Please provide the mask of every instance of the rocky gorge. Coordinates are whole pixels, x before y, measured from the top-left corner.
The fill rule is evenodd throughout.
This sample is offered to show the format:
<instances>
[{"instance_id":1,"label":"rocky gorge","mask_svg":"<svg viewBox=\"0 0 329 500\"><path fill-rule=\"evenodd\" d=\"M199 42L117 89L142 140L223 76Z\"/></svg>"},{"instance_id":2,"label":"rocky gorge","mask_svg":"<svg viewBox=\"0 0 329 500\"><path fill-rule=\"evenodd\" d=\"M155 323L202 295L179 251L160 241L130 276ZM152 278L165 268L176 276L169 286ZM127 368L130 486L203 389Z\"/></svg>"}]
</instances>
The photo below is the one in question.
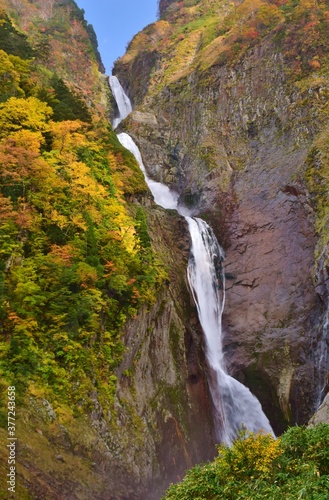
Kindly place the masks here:
<instances>
[{"instance_id":1,"label":"rocky gorge","mask_svg":"<svg viewBox=\"0 0 329 500\"><path fill-rule=\"evenodd\" d=\"M145 94L132 83L146 80L145 71L155 80L165 76L163 68L166 62L160 41L156 49L152 42L156 26L148 29L150 44L137 52L133 41L126 55L118 61L114 71L124 84L137 108L123 125L140 145L148 172L156 178L172 185L195 212L206 215L226 251L225 268L229 279L224 321L226 353L231 373L249 386L259 398L277 432L281 432L288 424L307 422L318 405L319 389L325 386L328 356L319 367L318 354L326 327L328 272L327 267L315 259L319 235L316 229L316 216L311 194L305 179L309 152L324 123L321 112L326 100L326 79L320 88L314 89L312 83L317 75L307 76L308 89L302 88L302 82L292 82L288 59L282 41L278 44L275 33L268 34L247 51L234 63L210 62L208 68L202 68L206 51L182 62L183 74L173 74L170 82L161 87L150 84ZM170 17L173 10L188 18L188 3L160 2L160 12L174 30L180 23ZM136 63L142 56L146 62L143 69ZM153 59L157 61L149 72ZM190 6L191 17L195 14Z\"/></svg>"},{"instance_id":2,"label":"rocky gorge","mask_svg":"<svg viewBox=\"0 0 329 500\"><path fill-rule=\"evenodd\" d=\"M118 132L128 132L139 146L148 175L178 191L181 203L210 223L225 253L226 301L223 317L224 350L228 372L255 393L276 434L282 433L289 425L308 423L327 394L328 352L328 216L328 41L325 34L329 23L328 4L313 1L287 2L204 0L159 0L159 20L136 35L113 69L133 104L133 112L118 126ZM92 116L88 142L99 136L104 119L109 140L104 143L118 198L129 218L121 230L112 228L96 249L101 253L111 237L120 243L139 234L139 240L128 240L125 254L113 251L114 264L101 258L102 269L87 254L87 266L77 268L84 281L70 283L70 294L80 290L82 303L87 289L97 301L89 337L82 313L77 314L79 342L72 350L90 353L103 360L103 344L116 353L115 363L111 359L100 373L92 356L83 370L87 378L73 378L62 392L43 371L24 375L29 385L20 404L18 427L20 447L16 465L19 498L140 499L158 500L170 482L179 481L190 466L213 458L216 447L203 334L188 285L186 271L191 243L184 217L155 205L131 157L126 155L108 130L108 115L114 120L117 111L94 47L90 46L86 24L75 2L5 0L1 5L34 48L47 41L48 67L40 72L42 82L54 67L70 90L80 95ZM141 279L143 265L135 268L130 276L121 263L138 247L145 267L150 267L146 288L134 289L130 297L130 285ZM79 163L82 172L93 163L81 153L82 136L72 131L68 144L80 157L61 158L56 170L61 176L64 162ZM95 235L102 234L97 216L94 231L79 221L74 233L86 237L85 247L95 249ZM118 317L125 313L125 300L130 306L121 323L110 322L110 336L104 336L105 313L119 303ZM50 247L66 269L74 269L71 256ZM312 422L327 420L327 397ZM59 342L64 331L72 338L72 321L55 332ZM48 340L42 350L45 359L52 348L56 360L62 357ZM20 268L31 254L31 245L13 265ZM3 331L8 345L13 334L8 320ZM100 186L108 185L108 179L95 170ZM22 237L23 245L34 238L32 229ZM110 285L102 284L116 269L120 268ZM75 363L64 363L67 378ZM95 272L101 288L102 301L97 294ZM57 214L50 226L64 224ZM67 47L63 20L72 43ZM77 395L72 403L63 393ZM45 159L59 154L46 150ZM61 64L61 53L67 54L65 65ZM12 376L4 367L5 382ZM159 276L153 282L150 271ZM51 252L44 243L43 253ZM8 303L14 303L13 292ZM149 258L150 247L155 257Z\"/></svg>"}]
</instances>

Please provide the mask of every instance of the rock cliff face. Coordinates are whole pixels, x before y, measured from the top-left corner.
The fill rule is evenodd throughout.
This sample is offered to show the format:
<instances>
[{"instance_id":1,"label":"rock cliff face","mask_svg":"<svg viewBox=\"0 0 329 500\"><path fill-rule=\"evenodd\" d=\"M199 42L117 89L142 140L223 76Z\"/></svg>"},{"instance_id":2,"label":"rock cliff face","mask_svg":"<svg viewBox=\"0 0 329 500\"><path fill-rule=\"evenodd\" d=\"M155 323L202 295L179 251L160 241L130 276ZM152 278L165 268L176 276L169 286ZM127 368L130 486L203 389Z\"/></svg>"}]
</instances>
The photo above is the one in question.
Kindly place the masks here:
<instances>
[{"instance_id":1,"label":"rock cliff face","mask_svg":"<svg viewBox=\"0 0 329 500\"><path fill-rule=\"evenodd\" d=\"M327 312L326 269L315 257L318 238L313 198L306 181L307 163L311 147L326 119L322 112L328 87L324 80L315 84L318 74L309 72L297 82L292 75L285 21L281 18L279 26L243 49L238 58L226 59L220 57L234 33L230 31L226 41L220 35L202 49L202 38L207 35L206 27L199 34L202 16L207 17L205 7L218 7L217 34L232 14L225 2L163 2L159 4L162 19L132 41L127 53L116 65L115 71L128 90L135 105L135 111L123 125L140 146L149 174L177 189L186 204L209 220L226 252L227 300L224 317L226 355L230 373L250 387L260 400L275 430L280 433L289 423L306 423L315 410L328 368L328 355L319 356L320 349L328 350L325 325ZM155 48L151 40L163 29L168 34ZM170 58L176 58L175 73L166 73ZM133 82L148 81L150 87L137 90ZM144 69L134 64L142 52L145 61ZM192 53L182 53L187 39ZM142 35L148 41L138 50ZM193 38L199 38L198 46L193 49ZM238 9L250 4L241 2ZM169 40L176 40L176 49ZM240 23L249 24L245 17Z\"/></svg>"},{"instance_id":2,"label":"rock cliff face","mask_svg":"<svg viewBox=\"0 0 329 500\"><path fill-rule=\"evenodd\" d=\"M328 295L327 172L329 161L326 102L328 97L327 40L314 37L314 22L327 34L329 19L327 6L301 2L301 8L290 2L230 2L215 0L159 1L161 19L136 36L115 70L136 108L120 127L128 131L140 146L149 174L175 188L186 205L209 221L226 252L227 298L224 319L225 349L229 371L257 394L275 430L280 433L290 422L306 423L322 398L328 364L327 333ZM69 409L58 394L30 377L25 399L20 402L18 433L20 447L16 465L19 498L158 499L169 482L179 480L188 467L212 457L215 451L211 408L204 359L202 333L185 279L189 245L185 221L175 213L157 208L142 188L133 190L137 169L109 134L101 149L109 148L109 162L119 186L132 183L131 191L119 190L125 209L135 215L137 207L144 206L152 248L167 275L151 306L142 306L123 328L106 338L110 348L121 361L108 381L108 369L96 380L93 366L83 367L89 377L83 389L88 396ZM32 73L36 79L54 70L70 89L83 97L92 115L93 134L97 136L109 110L108 91L81 12L73 0L34 2L26 0L0 0L0 4L25 32L37 58L46 53L40 73ZM79 349L89 352L104 332L95 330L87 344L83 337ZM122 276L102 297L121 296ZM1 447L0 471L6 478L5 447ZM124 345L122 361L117 352L120 339ZM6 441L6 420L0 435ZM119 239L125 237L119 231L110 237ZM88 232L90 246L96 236ZM80 378L71 391L79 391ZM302 41L295 33L307 33ZM102 315L101 302L97 314Z\"/></svg>"},{"instance_id":3,"label":"rock cliff face","mask_svg":"<svg viewBox=\"0 0 329 500\"><path fill-rule=\"evenodd\" d=\"M186 270L189 244L185 220L155 206L149 197L141 200L148 214L153 242L168 269L167 285L160 290L155 304L150 308L142 307L136 317L127 324L123 339L125 350L122 362L116 371L117 389L110 411L104 411L96 391L91 396L92 405L84 418L73 418L70 410L49 402L34 390L20 411L18 434L20 450L17 460L17 482L20 498L85 498L122 500L127 498L157 500L170 483L182 479L185 471L196 463L211 459L215 453L211 404L205 375L202 334L187 288ZM0 428L0 436L4 438L4 432ZM3 455L3 465L7 458Z\"/></svg>"},{"instance_id":4,"label":"rock cliff face","mask_svg":"<svg viewBox=\"0 0 329 500\"><path fill-rule=\"evenodd\" d=\"M182 478L185 470L197 462L206 460L214 455L214 443L211 403L207 386L202 348L202 334L187 291L186 271L189 243L184 219L177 217L176 213L167 213L145 198L142 203L149 206L149 225L152 239L159 253L168 266L169 275L166 289L160 291L156 304L149 310L143 308L127 326L124 341L126 348L123 360L117 372L118 380L118 389L115 406L118 419L112 428L106 425L101 412L95 412L92 423L109 447L105 468L112 477L111 491L121 492L122 497L157 499L168 484Z\"/></svg>"},{"instance_id":5,"label":"rock cliff face","mask_svg":"<svg viewBox=\"0 0 329 500\"><path fill-rule=\"evenodd\" d=\"M318 410L312 418L309 424L311 426L318 425L316 424L323 423L328 423L329 421L329 395L327 394L323 402L318 409Z\"/></svg>"}]
</instances>

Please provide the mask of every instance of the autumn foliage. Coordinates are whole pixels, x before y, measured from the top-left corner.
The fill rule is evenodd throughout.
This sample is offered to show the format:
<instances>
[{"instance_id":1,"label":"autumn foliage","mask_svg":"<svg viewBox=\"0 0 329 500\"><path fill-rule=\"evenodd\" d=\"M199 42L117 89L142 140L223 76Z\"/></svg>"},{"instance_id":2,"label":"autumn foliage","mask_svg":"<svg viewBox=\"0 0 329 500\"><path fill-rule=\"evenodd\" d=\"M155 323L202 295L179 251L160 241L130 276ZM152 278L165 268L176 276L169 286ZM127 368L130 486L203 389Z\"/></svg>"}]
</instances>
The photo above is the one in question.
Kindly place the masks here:
<instances>
[{"instance_id":1,"label":"autumn foliage","mask_svg":"<svg viewBox=\"0 0 329 500\"><path fill-rule=\"evenodd\" d=\"M118 73L128 71L128 67L134 67L134 61L143 54L144 59L151 59L151 55L157 62L151 74L149 93L153 95L160 91L164 86L173 85L195 71L204 72L215 66L233 67L241 62L245 54L266 39L271 40L286 59L287 66L291 68L288 76L294 79L300 79L328 64L328 44L329 14L328 3L315 0L248 0L229 2L221 0L186 0L181 2L160 2L162 18L136 35L129 45L127 52L117 63ZM156 42L161 34L161 43Z\"/></svg>"},{"instance_id":2,"label":"autumn foliage","mask_svg":"<svg viewBox=\"0 0 329 500\"><path fill-rule=\"evenodd\" d=\"M300 498L312 498L322 500L328 499L329 489L329 424L320 424L315 428L295 427L290 429L278 439L270 435L248 433L243 431L230 449L223 445L218 448L218 455L213 462L196 466L188 472L182 482L171 486L163 498L167 500L206 500L264 499L279 500L283 498L293 500Z\"/></svg>"},{"instance_id":3,"label":"autumn foliage","mask_svg":"<svg viewBox=\"0 0 329 500\"><path fill-rule=\"evenodd\" d=\"M10 47L0 45L0 191L0 321L1 377L10 384L13 380L22 394L32 384L40 389L51 400L59 398L72 404L76 412L84 411L89 405L91 391L96 388L105 407L111 403L116 386L114 369L120 361L123 350L122 335L125 322L136 314L141 304L153 304L155 292L165 275L153 253L147 231L146 215L142 209L127 203L127 197L145 192L145 181L133 156L121 146L108 123L99 119L85 103L84 98L73 92L56 73L49 72L40 61L29 59L14 42ZM6 22L14 33L18 33L6 16ZM27 39L23 38L26 50Z\"/></svg>"}]
</instances>

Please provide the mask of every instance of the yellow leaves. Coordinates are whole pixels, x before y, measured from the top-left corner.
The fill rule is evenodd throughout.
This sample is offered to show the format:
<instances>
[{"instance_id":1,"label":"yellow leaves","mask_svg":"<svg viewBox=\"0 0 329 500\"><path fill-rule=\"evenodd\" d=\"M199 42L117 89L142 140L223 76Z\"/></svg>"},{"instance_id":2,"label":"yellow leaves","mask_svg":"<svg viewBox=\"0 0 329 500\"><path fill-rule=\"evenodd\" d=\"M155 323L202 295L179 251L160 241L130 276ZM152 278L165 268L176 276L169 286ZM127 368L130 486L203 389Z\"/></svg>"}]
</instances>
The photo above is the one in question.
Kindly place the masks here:
<instances>
[{"instance_id":1,"label":"yellow leaves","mask_svg":"<svg viewBox=\"0 0 329 500\"><path fill-rule=\"evenodd\" d=\"M232 477L248 475L253 476L266 475L270 474L275 460L282 455L283 452L279 440L268 434L265 435L260 433L256 434L252 433L246 437L243 434L240 439L236 440L231 449L225 449L222 455L219 447L219 452L218 463L223 463L228 472Z\"/></svg>"},{"instance_id":2,"label":"yellow leaves","mask_svg":"<svg viewBox=\"0 0 329 500\"><path fill-rule=\"evenodd\" d=\"M85 220L82 214L78 212L74 213L73 212L70 216L70 220L73 225L78 228L84 231L88 230L87 229L87 225Z\"/></svg>"},{"instance_id":3,"label":"yellow leaves","mask_svg":"<svg viewBox=\"0 0 329 500\"><path fill-rule=\"evenodd\" d=\"M51 221L55 224L61 229L65 229L68 225L68 218L62 214L60 213L55 209L53 209L52 211L51 209L50 217Z\"/></svg>"},{"instance_id":4,"label":"yellow leaves","mask_svg":"<svg viewBox=\"0 0 329 500\"><path fill-rule=\"evenodd\" d=\"M272 464L272 462L282 454L282 450L280 448L280 441L274 438L270 437L265 438L260 434L248 437L245 444L246 448L246 457L250 464L253 464L254 469L262 473L266 474L270 472Z\"/></svg>"},{"instance_id":5,"label":"yellow leaves","mask_svg":"<svg viewBox=\"0 0 329 500\"><path fill-rule=\"evenodd\" d=\"M126 251L132 254L136 254L136 242L135 235L134 220L128 215L124 204L119 201L115 199L110 199L104 207L104 213L110 218L111 222L112 229L108 233L110 238L118 241L122 244Z\"/></svg>"},{"instance_id":6,"label":"yellow leaves","mask_svg":"<svg viewBox=\"0 0 329 500\"><path fill-rule=\"evenodd\" d=\"M124 62L129 62L132 58L136 56L141 48L147 46L149 39L146 33L140 32L133 39L130 43L128 49L126 53L122 58L123 63Z\"/></svg>"},{"instance_id":7,"label":"yellow leaves","mask_svg":"<svg viewBox=\"0 0 329 500\"><path fill-rule=\"evenodd\" d=\"M259 23L264 26L272 26L284 21L284 16L277 6L272 4L264 4L266 5L261 5L257 13L256 22Z\"/></svg>"},{"instance_id":8,"label":"yellow leaves","mask_svg":"<svg viewBox=\"0 0 329 500\"><path fill-rule=\"evenodd\" d=\"M48 215L52 223L55 224L63 231L67 230L71 226L79 229L83 231L87 231L87 225L85 220L81 212L75 211L70 213L68 216L61 213L56 209L52 209Z\"/></svg>"},{"instance_id":9,"label":"yellow leaves","mask_svg":"<svg viewBox=\"0 0 329 500\"><path fill-rule=\"evenodd\" d=\"M170 23L164 20L160 20L153 24L155 33L157 33L160 38L161 36L161 39L171 31L171 27Z\"/></svg>"},{"instance_id":10,"label":"yellow leaves","mask_svg":"<svg viewBox=\"0 0 329 500\"><path fill-rule=\"evenodd\" d=\"M202 30L196 30L187 35L181 35L182 37L180 41L176 46L173 56L170 60L166 72L168 75L168 81L171 82L176 80L184 75L184 71L191 65L197 53L198 48L201 40L202 34Z\"/></svg>"},{"instance_id":11,"label":"yellow leaves","mask_svg":"<svg viewBox=\"0 0 329 500\"><path fill-rule=\"evenodd\" d=\"M83 130L86 126L84 123L78 120L73 121L67 120L68 121L54 122L50 123L50 129L52 134L53 142L53 149L57 150L61 153L70 151L76 146L84 144L86 140L85 136L81 133L77 133L79 131L83 132Z\"/></svg>"},{"instance_id":12,"label":"yellow leaves","mask_svg":"<svg viewBox=\"0 0 329 500\"><path fill-rule=\"evenodd\" d=\"M200 61L199 66L201 70L204 70L216 63L220 58L221 54L224 54L227 49L224 44L225 36L219 36L210 43L201 53L199 59Z\"/></svg>"},{"instance_id":13,"label":"yellow leaves","mask_svg":"<svg viewBox=\"0 0 329 500\"><path fill-rule=\"evenodd\" d=\"M71 161L67 167L67 171L70 177L72 186L72 192L78 196L83 197L87 203L91 199L95 200L98 198L104 198L107 194L105 187L99 183L92 177L90 168L81 162Z\"/></svg>"},{"instance_id":14,"label":"yellow leaves","mask_svg":"<svg viewBox=\"0 0 329 500\"><path fill-rule=\"evenodd\" d=\"M13 63L7 53L0 49L0 83L1 93L5 95L15 94L18 95L23 95L23 92L19 85L20 81L20 76L18 70L17 72Z\"/></svg>"},{"instance_id":15,"label":"yellow leaves","mask_svg":"<svg viewBox=\"0 0 329 500\"><path fill-rule=\"evenodd\" d=\"M35 132L26 129L22 129L8 136L8 139L13 141L17 147L21 147L29 150L34 153L39 154L41 145L44 141L42 134L39 131Z\"/></svg>"},{"instance_id":16,"label":"yellow leaves","mask_svg":"<svg viewBox=\"0 0 329 500\"><path fill-rule=\"evenodd\" d=\"M135 247L136 248L135 230L133 225L121 225L119 231L121 241L124 245L126 249L129 253L136 253ZM131 221L127 221L128 223Z\"/></svg>"},{"instance_id":17,"label":"yellow leaves","mask_svg":"<svg viewBox=\"0 0 329 500\"><path fill-rule=\"evenodd\" d=\"M319 8L319 5L317 0L300 0L299 4L296 7L294 11L294 19L298 19L306 14L307 16L311 13L315 11Z\"/></svg>"},{"instance_id":18,"label":"yellow leaves","mask_svg":"<svg viewBox=\"0 0 329 500\"><path fill-rule=\"evenodd\" d=\"M39 131L43 132L49 129L47 122L52 114L52 109L45 103L34 97L30 97L26 99L12 97L4 103L0 104L0 138L5 136L12 132L20 130L25 128L34 131Z\"/></svg>"},{"instance_id":19,"label":"yellow leaves","mask_svg":"<svg viewBox=\"0 0 329 500\"><path fill-rule=\"evenodd\" d=\"M18 56L13 55L9 53L8 57L10 61L13 65L15 69L21 76L26 75L24 76L29 75L30 71L30 61L26 60L23 59Z\"/></svg>"}]
</instances>

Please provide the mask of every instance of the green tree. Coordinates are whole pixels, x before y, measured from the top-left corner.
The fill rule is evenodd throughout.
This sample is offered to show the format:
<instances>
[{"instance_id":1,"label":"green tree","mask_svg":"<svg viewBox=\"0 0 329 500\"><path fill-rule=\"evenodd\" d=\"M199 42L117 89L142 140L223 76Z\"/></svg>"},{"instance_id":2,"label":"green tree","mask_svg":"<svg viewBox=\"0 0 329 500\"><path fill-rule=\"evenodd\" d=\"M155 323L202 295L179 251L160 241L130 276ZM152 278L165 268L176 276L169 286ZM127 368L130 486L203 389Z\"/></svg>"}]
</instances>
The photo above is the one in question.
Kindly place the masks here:
<instances>
[{"instance_id":1,"label":"green tree","mask_svg":"<svg viewBox=\"0 0 329 500\"><path fill-rule=\"evenodd\" d=\"M6 101L10 97L14 96L19 97L24 95L24 93L20 86L20 73L16 70L14 65L7 53L0 49L0 102Z\"/></svg>"},{"instance_id":2,"label":"green tree","mask_svg":"<svg viewBox=\"0 0 329 500\"><path fill-rule=\"evenodd\" d=\"M195 467L188 472L182 482L170 487L163 498L167 500L209 500L264 499L279 500L283 498L290 500L305 498L324 500L328 498L329 492L329 424L321 424L314 428L298 427L291 428L280 438L276 439L269 435L242 433L230 448L222 444L218 449L218 455L213 462Z\"/></svg>"}]
</instances>

